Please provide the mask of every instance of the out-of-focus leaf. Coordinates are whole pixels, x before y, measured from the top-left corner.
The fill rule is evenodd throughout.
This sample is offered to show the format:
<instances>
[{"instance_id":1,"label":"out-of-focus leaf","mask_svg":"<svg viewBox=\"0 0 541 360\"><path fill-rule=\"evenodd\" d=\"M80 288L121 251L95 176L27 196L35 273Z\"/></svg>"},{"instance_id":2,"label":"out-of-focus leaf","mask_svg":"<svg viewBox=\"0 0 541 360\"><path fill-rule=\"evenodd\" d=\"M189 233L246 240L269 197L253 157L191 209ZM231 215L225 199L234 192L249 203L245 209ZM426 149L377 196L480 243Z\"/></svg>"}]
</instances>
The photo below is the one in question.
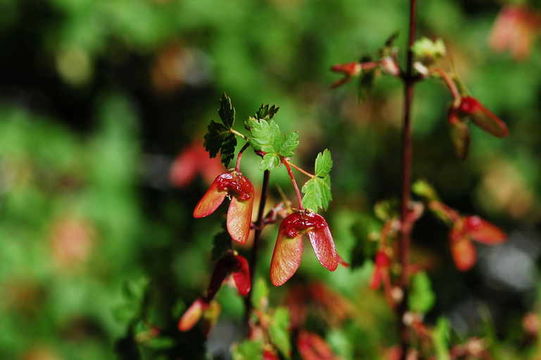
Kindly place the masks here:
<instances>
[{"instance_id":1,"label":"out-of-focus leaf","mask_svg":"<svg viewBox=\"0 0 541 360\"><path fill-rule=\"evenodd\" d=\"M431 309L434 304L435 300L435 296L431 286L430 280L428 276L425 272L419 272L413 276L412 280L410 293L409 300L409 308L413 311L417 313L426 313Z\"/></svg>"},{"instance_id":2,"label":"out-of-focus leaf","mask_svg":"<svg viewBox=\"0 0 541 360\"><path fill-rule=\"evenodd\" d=\"M433 339L436 355L436 360L450 360L449 349L449 345L450 327L449 322L446 318L440 317L437 321L436 326L433 332Z\"/></svg>"},{"instance_id":3,"label":"out-of-focus leaf","mask_svg":"<svg viewBox=\"0 0 541 360\"><path fill-rule=\"evenodd\" d=\"M216 261L223 256L226 251L231 249L231 239L227 231L223 230L214 236L213 245L211 253L211 260Z\"/></svg>"},{"instance_id":4,"label":"out-of-focus leaf","mask_svg":"<svg viewBox=\"0 0 541 360\"><path fill-rule=\"evenodd\" d=\"M287 309L283 307L278 307L272 316L271 322L269 328L269 334L271 342L276 346L283 356L290 358L291 353L291 349L289 329L289 313Z\"/></svg>"},{"instance_id":5,"label":"out-of-focus leaf","mask_svg":"<svg viewBox=\"0 0 541 360\"><path fill-rule=\"evenodd\" d=\"M247 360L262 359L263 355L263 343L259 341L254 341L246 340L237 345L232 348L232 352L233 360Z\"/></svg>"},{"instance_id":6,"label":"out-of-focus leaf","mask_svg":"<svg viewBox=\"0 0 541 360\"><path fill-rule=\"evenodd\" d=\"M264 310L268 303L269 289L266 282L263 278L257 278L254 285L252 293L252 304L254 308L260 310Z\"/></svg>"}]
</instances>

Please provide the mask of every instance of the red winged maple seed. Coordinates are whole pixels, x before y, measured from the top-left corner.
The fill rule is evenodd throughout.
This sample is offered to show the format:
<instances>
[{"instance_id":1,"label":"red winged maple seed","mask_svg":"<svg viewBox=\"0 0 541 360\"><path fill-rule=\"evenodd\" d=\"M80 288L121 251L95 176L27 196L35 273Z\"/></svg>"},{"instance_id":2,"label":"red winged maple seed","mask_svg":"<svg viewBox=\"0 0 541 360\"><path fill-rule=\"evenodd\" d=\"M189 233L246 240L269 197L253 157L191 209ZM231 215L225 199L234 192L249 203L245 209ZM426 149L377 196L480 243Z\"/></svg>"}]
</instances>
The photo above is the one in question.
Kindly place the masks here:
<instances>
[{"instance_id":1,"label":"red winged maple seed","mask_svg":"<svg viewBox=\"0 0 541 360\"><path fill-rule=\"evenodd\" d=\"M306 331L301 331L297 339L297 347L302 360L336 360L338 359L324 339L316 334Z\"/></svg>"},{"instance_id":2,"label":"red winged maple seed","mask_svg":"<svg viewBox=\"0 0 541 360\"><path fill-rule=\"evenodd\" d=\"M354 77L360 75L361 71L362 71L362 67L361 63L357 62L350 62L352 63L339 64L331 66L331 71L344 74L343 78L335 82L330 87L335 88L344 84L351 80Z\"/></svg>"},{"instance_id":3,"label":"red winged maple seed","mask_svg":"<svg viewBox=\"0 0 541 360\"><path fill-rule=\"evenodd\" d=\"M212 300L226 278L231 275L236 288L238 292L241 296L246 296L249 292L251 288L250 272L248 262L244 257L234 253L235 252L229 252L217 261L212 275L205 299L208 303Z\"/></svg>"},{"instance_id":4,"label":"red winged maple seed","mask_svg":"<svg viewBox=\"0 0 541 360\"><path fill-rule=\"evenodd\" d=\"M474 240L482 243L491 245L494 244L499 244L505 241L508 236L496 226L484 220L477 216L468 216L464 218L464 231Z\"/></svg>"},{"instance_id":5,"label":"red winged maple seed","mask_svg":"<svg viewBox=\"0 0 541 360\"><path fill-rule=\"evenodd\" d=\"M326 268L331 271L336 270L339 262L339 257L336 251L334 242L327 223L321 215L307 211L300 211L289 215L281 222L271 262L270 276L273 285L278 286L282 285L290 279L297 270L301 262L303 250L303 235L307 233L317 258L320 263Z\"/></svg>"},{"instance_id":6,"label":"red winged maple seed","mask_svg":"<svg viewBox=\"0 0 541 360\"><path fill-rule=\"evenodd\" d=\"M194 301L190 307L186 310L179 320L178 325L178 329L181 331L188 331L194 327L201 317L203 313L209 306L208 302L199 297L198 299Z\"/></svg>"},{"instance_id":7,"label":"red winged maple seed","mask_svg":"<svg viewBox=\"0 0 541 360\"><path fill-rule=\"evenodd\" d=\"M466 216L458 219L454 224L449 236L451 245L451 251L454 262L458 269L462 271L468 270L474 266L477 258L476 253L476 249L472 241L477 241L489 245L493 245L501 243L506 240L506 234L494 225L484 220L477 216Z\"/></svg>"},{"instance_id":8,"label":"red winged maple seed","mask_svg":"<svg viewBox=\"0 0 541 360\"><path fill-rule=\"evenodd\" d=\"M507 126L501 119L485 107L476 99L470 96L467 96L462 98L460 103L457 109L459 114L470 117L477 126L489 133L497 137L506 137L509 133Z\"/></svg>"},{"instance_id":9,"label":"red winged maple seed","mask_svg":"<svg viewBox=\"0 0 541 360\"><path fill-rule=\"evenodd\" d=\"M240 243L245 243L249 236L251 222L254 197L254 188L250 180L237 171L228 171L217 176L203 197L195 207L193 214L194 218L200 218L205 217L213 213L222 203L226 196L230 196L231 202L228 209L227 218L227 229L232 239Z\"/></svg>"}]
</instances>

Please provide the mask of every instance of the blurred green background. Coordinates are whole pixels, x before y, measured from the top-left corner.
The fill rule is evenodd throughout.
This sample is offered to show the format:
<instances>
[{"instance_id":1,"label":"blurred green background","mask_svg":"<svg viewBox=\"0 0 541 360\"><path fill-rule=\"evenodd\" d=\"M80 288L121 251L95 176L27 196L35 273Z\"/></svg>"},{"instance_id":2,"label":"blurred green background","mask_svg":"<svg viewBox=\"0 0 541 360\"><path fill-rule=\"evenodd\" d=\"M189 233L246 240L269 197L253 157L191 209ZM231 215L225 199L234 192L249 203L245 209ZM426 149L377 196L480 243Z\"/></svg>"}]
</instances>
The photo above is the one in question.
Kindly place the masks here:
<instances>
[{"instance_id":1,"label":"blurred green background","mask_svg":"<svg viewBox=\"0 0 541 360\"><path fill-rule=\"evenodd\" d=\"M327 215L339 250L348 261L359 238L352 229L378 200L396 197L399 187L399 149L402 88L397 79L381 78L370 94L359 100L353 83L331 91L328 86L339 77L329 72L330 65L357 60L362 55L374 55L392 33L399 31L398 45L403 45L407 20L406 2L393 0L220 0L1 0L0 5L0 279L0 359L135 359L138 351L148 358L202 359L205 345L201 331L179 334L175 327L179 315L205 288L212 266L210 254L212 240L223 218L218 215L194 222L190 213L209 183L201 176L172 184L169 169L179 153L200 141L210 119L215 119L220 93L230 94L240 120L253 113L262 102L280 105L277 120L284 129L300 131L300 157L294 161L309 168L317 152L326 147L332 150L335 163L333 174L334 201ZM478 214L501 226L511 238L501 247L480 248L480 262L472 272L457 273L450 258L445 227L434 220L422 220L414 234L418 255L433 263L430 273L437 300L428 322L443 314L449 318L458 337L481 334L490 326L502 359L521 358L519 337L522 316L536 306L538 271L541 180L539 157L541 153L541 47L533 42L530 55L518 62L511 54L494 52L489 45L490 32L503 3L485 0L433 0L419 2L419 34L445 39L454 66L472 93L508 123L512 135L501 141L474 129L470 158L462 163L454 155L445 118L450 97L440 84L429 80L416 87L414 134L414 178L427 178L438 190L444 201L465 213ZM382 299L366 288L372 264L327 274L309 253L293 282L300 284L319 279L351 301L360 313L358 320L342 328L329 330L328 341L343 359L373 358L380 347L393 343L386 331L393 323ZM243 304L231 289L221 290L222 330L230 325L238 341ZM264 232L264 251L258 272L266 280L276 227ZM246 155L242 170L258 185L261 180L254 155ZM206 349L222 356L232 339L221 339L219 330ZM279 199L277 185L289 192L284 169L272 175L274 200ZM140 339L151 324L162 329L162 341L146 342ZM279 305L286 288L272 291L272 302Z\"/></svg>"}]
</instances>

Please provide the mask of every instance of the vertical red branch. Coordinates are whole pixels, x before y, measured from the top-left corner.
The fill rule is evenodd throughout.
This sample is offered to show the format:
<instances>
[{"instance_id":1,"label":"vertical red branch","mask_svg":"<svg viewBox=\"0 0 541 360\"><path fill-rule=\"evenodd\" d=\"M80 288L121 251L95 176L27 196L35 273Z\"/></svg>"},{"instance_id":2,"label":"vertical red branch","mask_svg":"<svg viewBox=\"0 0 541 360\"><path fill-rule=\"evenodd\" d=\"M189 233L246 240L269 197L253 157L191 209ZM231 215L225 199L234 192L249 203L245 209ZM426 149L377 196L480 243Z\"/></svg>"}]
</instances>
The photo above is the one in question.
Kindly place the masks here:
<instances>
[{"instance_id":1,"label":"vertical red branch","mask_svg":"<svg viewBox=\"0 0 541 360\"><path fill-rule=\"evenodd\" d=\"M409 209L411 182L412 158L412 151L411 116L415 82L416 82L413 69L414 56L412 48L415 40L416 26L416 0L410 0L409 13L409 33L407 47L407 61L405 71L402 78L404 85L404 110L402 136L402 185L401 208L401 221L399 247L399 259L401 267L400 280L400 286L403 295L402 300L398 308L398 322L401 350L401 359L406 359L410 341L407 327L404 322L404 316L407 310L408 302L408 296L409 276L408 272L410 243L410 227L407 223Z\"/></svg>"},{"instance_id":2,"label":"vertical red branch","mask_svg":"<svg viewBox=\"0 0 541 360\"><path fill-rule=\"evenodd\" d=\"M264 211L266 203L270 174L270 170L265 170L263 176L263 181L261 189L261 194L255 226L254 238L249 260L251 282L252 286L249 294L245 298L245 313L246 323L248 323L252 309L252 292L254 288L254 284L255 274L257 266L260 238L264 225Z\"/></svg>"}]
</instances>

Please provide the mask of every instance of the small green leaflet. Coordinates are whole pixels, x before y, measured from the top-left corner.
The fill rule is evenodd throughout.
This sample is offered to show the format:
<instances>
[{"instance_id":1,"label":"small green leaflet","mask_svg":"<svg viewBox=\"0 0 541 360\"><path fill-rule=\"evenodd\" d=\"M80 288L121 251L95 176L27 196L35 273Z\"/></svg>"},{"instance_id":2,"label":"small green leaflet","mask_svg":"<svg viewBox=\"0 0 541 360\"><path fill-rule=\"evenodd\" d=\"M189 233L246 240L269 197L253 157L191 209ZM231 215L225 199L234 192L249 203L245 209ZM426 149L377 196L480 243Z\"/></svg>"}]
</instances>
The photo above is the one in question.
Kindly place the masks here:
<instances>
[{"instance_id":1,"label":"small green leaflet","mask_svg":"<svg viewBox=\"0 0 541 360\"><path fill-rule=\"evenodd\" d=\"M254 115L255 118L258 119L268 120L272 119L279 109L279 107L275 105L270 105L268 104L264 105L262 104Z\"/></svg>"},{"instance_id":2,"label":"small green leaflet","mask_svg":"<svg viewBox=\"0 0 541 360\"><path fill-rule=\"evenodd\" d=\"M450 327L449 322L446 318L440 317L437 321L436 326L433 333L434 345L436 352L436 360L450 360L449 351L449 344Z\"/></svg>"},{"instance_id":3,"label":"small green leaflet","mask_svg":"<svg viewBox=\"0 0 541 360\"><path fill-rule=\"evenodd\" d=\"M318 154L315 161L315 177L312 178L305 183L302 188L302 192L304 195L302 201L304 207L316 212L320 209L326 210L332 198L330 172L333 165L331 153L327 148L323 152Z\"/></svg>"},{"instance_id":4,"label":"small green leaflet","mask_svg":"<svg viewBox=\"0 0 541 360\"><path fill-rule=\"evenodd\" d=\"M260 164L261 170L270 170L279 166L281 157L292 157L299 143L299 136L297 132L291 132L286 134L282 133L277 123L272 120L257 119L251 116L245 123L247 129L250 131L249 140L254 149L265 152L266 153Z\"/></svg>"},{"instance_id":5,"label":"small green leaflet","mask_svg":"<svg viewBox=\"0 0 541 360\"><path fill-rule=\"evenodd\" d=\"M231 131L235 118L235 110L231 102L231 99L224 93L220 100L220 106L218 111L221 121L221 123L213 121L209 124L207 133L204 137L204 144L205 148L209 153L211 157L215 157L220 151L222 163L227 167L229 163L234 157L234 153L237 142L235 135Z\"/></svg>"},{"instance_id":6,"label":"small green leaflet","mask_svg":"<svg viewBox=\"0 0 541 360\"><path fill-rule=\"evenodd\" d=\"M254 341L246 340L235 346L232 350L233 360L242 360L263 359L263 343L259 341Z\"/></svg>"},{"instance_id":7,"label":"small green leaflet","mask_svg":"<svg viewBox=\"0 0 541 360\"><path fill-rule=\"evenodd\" d=\"M262 311L266 309L268 302L269 290L267 284L263 278L257 278L254 285L253 289L252 298L252 304L254 308Z\"/></svg>"},{"instance_id":8,"label":"small green leaflet","mask_svg":"<svg viewBox=\"0 0 541 360\"><path fill-rule=\"evenodd\" d=\"M269 333L271 341L286 358L290 358L291 352L291 348L289 332L288 333L290 319L289 318L289 313L287 309L283 307L278 307L273 315L271 323L269 329Z\"/></svg>"},{"instance_id":9,"label":"small green leaflet","mask_svg":"<svg viewBox=\"0 0 541 360\"><path fill-rule=\"evenodd\" d=\"M431 309L435 302L435 298L428 275L424 272L419 272L413 276L412 281L409 300L409 309L417 313L425 314Z\"/></svg>"}]
</instances>

